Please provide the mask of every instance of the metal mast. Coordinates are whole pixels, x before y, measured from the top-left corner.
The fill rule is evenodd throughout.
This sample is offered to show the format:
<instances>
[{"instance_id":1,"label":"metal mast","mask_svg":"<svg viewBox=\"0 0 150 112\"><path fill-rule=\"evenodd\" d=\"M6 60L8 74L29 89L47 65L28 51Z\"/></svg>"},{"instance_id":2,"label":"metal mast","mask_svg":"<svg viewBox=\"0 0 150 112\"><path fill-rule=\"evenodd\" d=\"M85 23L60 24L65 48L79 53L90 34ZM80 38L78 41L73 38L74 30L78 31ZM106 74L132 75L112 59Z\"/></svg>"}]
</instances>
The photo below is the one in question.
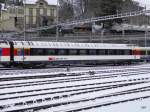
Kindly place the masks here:
<instances>
[{"instance_id":1,"label":"metal mast","mask_svg":"<svg viewBox=\"0 0 150 112\"><path fill-rule=\"evenodd\" d=\"M33 31L44 30L49 29L54 27L63 26L67 26L76 25L90 23L101 21L111 20L121 18L125 18L129 17L138 16L143 14L150 13L150 10L140 10L142 11L137 11L122 13L117 13L119 14L105 16L99 17L95 17L91 18L83 19L72 21L61 23L60 24L58 20L57 19L57 24L49 26L47 26L36 28L29 29L26 31ZM58 16L57 17L58 19Z\"/></svg>"}]
</instances>

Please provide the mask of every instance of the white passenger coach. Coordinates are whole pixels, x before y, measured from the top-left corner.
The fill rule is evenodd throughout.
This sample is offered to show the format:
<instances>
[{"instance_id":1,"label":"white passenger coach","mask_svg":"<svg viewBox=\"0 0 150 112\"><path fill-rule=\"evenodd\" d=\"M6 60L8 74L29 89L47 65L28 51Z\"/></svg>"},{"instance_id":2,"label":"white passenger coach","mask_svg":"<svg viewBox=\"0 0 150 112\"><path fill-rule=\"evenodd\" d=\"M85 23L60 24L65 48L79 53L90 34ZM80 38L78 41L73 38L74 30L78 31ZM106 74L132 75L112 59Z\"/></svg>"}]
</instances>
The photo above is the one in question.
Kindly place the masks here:
<instances>
[{"instance_id":1,"label":"white passenger coach","mask_svg":"<svg viewBox=\"0 0 150 112\"><path fill-rule=\"evenodd\" d=\"M16 65L24 64L26 65L45 64L43 65L50 64L56 64L54 63L61 64L71 64L84 63L89 64L108 63L116 63L125 62L140 61L141 57L141 55L146 55L146 51L142 51L141 52L140 47L134 45L128 44L115 44L95 43L81 43L61 42L49 42L29 41L1 41L0 44L0 62L5 64L7 63L4 62L9 62L6 64Z\"/></svg>"}]
</instances>

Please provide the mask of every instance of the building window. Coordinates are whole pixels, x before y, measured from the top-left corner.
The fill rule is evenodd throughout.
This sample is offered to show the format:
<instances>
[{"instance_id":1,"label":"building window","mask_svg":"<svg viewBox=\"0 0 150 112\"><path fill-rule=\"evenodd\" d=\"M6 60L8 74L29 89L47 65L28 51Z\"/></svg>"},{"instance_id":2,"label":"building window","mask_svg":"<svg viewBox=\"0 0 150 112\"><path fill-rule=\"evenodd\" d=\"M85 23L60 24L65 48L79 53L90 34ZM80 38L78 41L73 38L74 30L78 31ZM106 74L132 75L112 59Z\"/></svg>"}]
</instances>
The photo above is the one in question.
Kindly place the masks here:
<instances>
[{"instance_id":1,"label":"building window","mask_svg":"<svg viewBox=\"0 0 150 112\"><path fill-rule=\"evenodd\" d=\"M43 9L40 9L40 15L43 15Z\"/></svg>"},{"instance_id":2,"label":"building window","mask_svg":"<svg viewBox=\"0 0 150 112\"><path fill-rule=\"evenodd\" d=\"M36 17L33 17L33 24L36 24Z\"/></svg>"},{"instance_id":3,"label":"building window","mask_svg":"<svg viewBox=\"0 0 150 112\"><path fill-rule=\"evenodd\" d=\"M51 9L51 15L53 18L54 14L54 9Z\"/></svg>"},{"instance_id":4,"label":"building window","mask_svg":"<svg viewBox=\"0 0 150 112\"><path fill-rule=\"evenodd\" d=\"M33 16L33 8L29 8L29 16Z\"/></svg>"},{"instance_id":5,"label":"building window","mask_svg":"<svg viewBox=\"0 0 150 112\"><path fill-rule=\"evenodd\" d=\"M36 10L37 9L33 8L33 16L36 16Z\"/></svg>"},{"instance_id":6,"label":"building window","mask_svg":"<svg viewBox=\"0 0 150 112\"><path fill-rule=\"evenodd\" d=\"M29 24L29 16L26 16L26 24Z\"/></svg>"},{"instance_id":7,"label":"building window","mask_svg":"<svg viewBox=\"0 0 150 112\"><path fill-rule=\"evenodd\" d=\"M24 14L24 10L22 9L18 9L18 14Z\"/></svg>"},{"instance_id":8,"label":"building window","mask_svg":"<svg viewBox=\"0 0 150 112\"><path fill-rule=\"evenodd\" d=\"M15 8L10 8L9 10L9 14L10 13L12 14L16 12Z\"/></svg>"},{"instance_id":9,"label":"building window","mask_svg":"<svg viewBox=\"0 0 150 112\"><path fill-rule=\"evenodd\" d=\"M28 17L29 15L29 8L26 8L25 11L25 13Z\"/></svg>"},{"instance_id":10,"label":"building window","mask_svg":"<svg viewBox=\"0 0 150 112\"><path fill-rule=\"evenodd\" d=\"M50 12L51 13L50 9L49 8L47 11L47 16L51 16Z\"/></svg>"},{"instance_id":11,"label":"building window","mask_svg":"<svg viewBox=\"0 0 150 112\"><path fill-rule=\"evenodd\" d=\"M54 10L54 17L58 16L55 14L57 13L55 9Z\"/></svg>"},{"instance_id":12,"label":"building window","mask_svg":"<svg viewBox=\"0 0 150 112\"><path fill-rule=\"evenodd\" d=\"M41 2L40 5L41 6L43 6L45 4Z\"/></svg>"}]
</instances>

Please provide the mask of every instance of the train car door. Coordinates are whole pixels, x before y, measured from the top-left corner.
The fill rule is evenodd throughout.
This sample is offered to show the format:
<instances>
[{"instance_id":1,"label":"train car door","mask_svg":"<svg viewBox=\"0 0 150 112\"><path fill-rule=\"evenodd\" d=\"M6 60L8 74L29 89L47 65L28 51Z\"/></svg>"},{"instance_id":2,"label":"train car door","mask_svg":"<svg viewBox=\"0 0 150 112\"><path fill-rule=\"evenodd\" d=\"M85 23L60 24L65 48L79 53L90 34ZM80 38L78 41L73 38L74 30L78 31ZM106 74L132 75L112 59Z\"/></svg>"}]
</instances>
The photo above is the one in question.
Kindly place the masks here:
<instances>
[{"instance_id":1,"label":"train car door","mask_svg":"<svg viewBox=\"0 0 150 112\"><path fill-rule=\"evenodd\" d=\"M2 48L0 48L0 62L1 62L2 50Z\"/></svg>"},{"instance_id":2,"label":"train car door","mask_svg":"<svg viewBox=\"0 0 150 112\"><path fill-rule=\"evenodd\" d=\"M14 46L13 42L9 42L10 46L10 62L13 63L14 63Z\"/></svg>"}]
</instances>

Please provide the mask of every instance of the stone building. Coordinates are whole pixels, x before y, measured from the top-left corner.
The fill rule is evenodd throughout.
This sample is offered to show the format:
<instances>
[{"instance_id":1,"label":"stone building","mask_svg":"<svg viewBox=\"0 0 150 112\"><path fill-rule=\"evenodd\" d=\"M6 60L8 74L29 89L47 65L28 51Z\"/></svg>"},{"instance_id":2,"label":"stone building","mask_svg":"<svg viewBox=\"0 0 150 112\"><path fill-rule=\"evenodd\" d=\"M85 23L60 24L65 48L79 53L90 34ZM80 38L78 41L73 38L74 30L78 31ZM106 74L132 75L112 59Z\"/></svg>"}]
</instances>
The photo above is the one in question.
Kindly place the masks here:
<instances>
[{"instance_id":1,"label":"stone building","mask_svg":"<svg viewBox=\"0 0 150 112\"><path fill-rule=\"evenodd\" d=\"M49 5L47 1L45 0L38 0L34 3L27 3L23 6L11 6L6 9L1 11L1 15L0 24L1 24L0 29L2 31L22 31L24 27L24 22L26 25L26 29L39 27L42 26L47 26L53 24L56 20L56 5ZM24 21L25 19L25 23Z\"/></svg>"}]
</instances>

